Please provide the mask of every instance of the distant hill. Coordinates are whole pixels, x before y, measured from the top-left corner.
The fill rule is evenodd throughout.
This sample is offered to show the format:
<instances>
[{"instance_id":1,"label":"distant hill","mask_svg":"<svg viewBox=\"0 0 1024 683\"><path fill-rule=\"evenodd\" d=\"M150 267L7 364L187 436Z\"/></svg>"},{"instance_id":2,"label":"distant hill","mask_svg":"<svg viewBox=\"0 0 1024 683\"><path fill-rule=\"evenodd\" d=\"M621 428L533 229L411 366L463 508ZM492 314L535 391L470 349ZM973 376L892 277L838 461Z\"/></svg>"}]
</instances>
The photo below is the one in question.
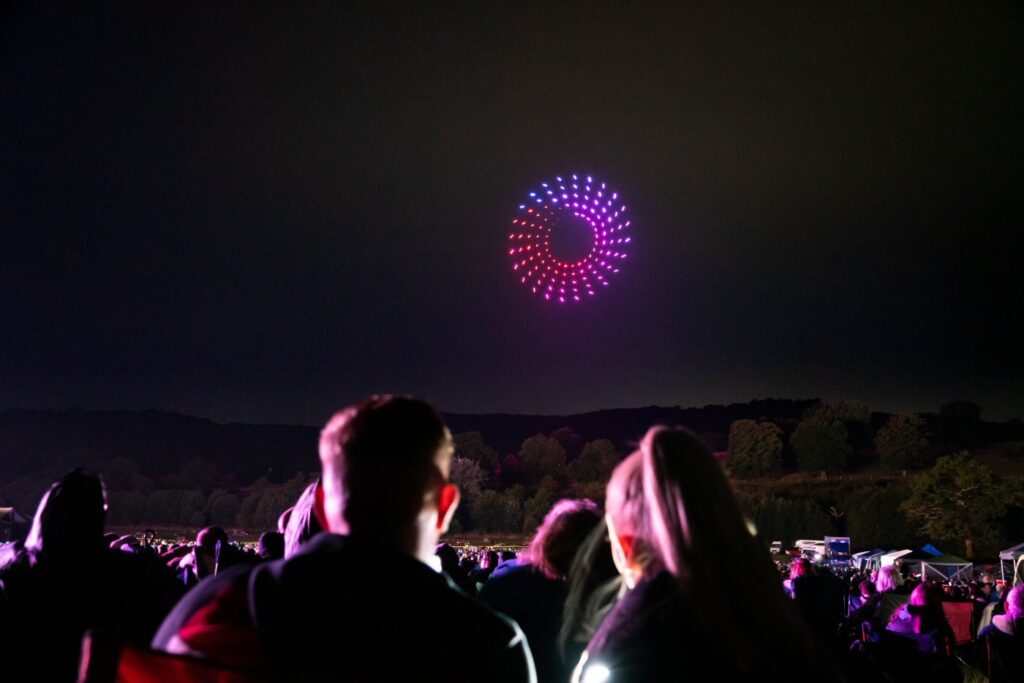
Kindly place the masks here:
<instances>
[{"instance_id":1,"label":"distant hill","mask_svg":"<svg viewBox=\"0 0 1024 683\"><path fill-rule=\"evenodd\" d=\"M632 448L651 425L684 426L699 434L714 433L726 436L732 422L739 419L769 418L778 421L797 420L811 407L819 403L818 399L796 400L768 398L742 404L710 405L701 408L661 407L655 406L636 408L609 409L565 416L545 416L498 414L445 414L453 433L477 431L482 433L486 442L501 451L517 451L525 438L540 433L547 434L567 426L586 440L605 438L613 440L622 448Z\"/></svg>"},{"instance_id":2,"label":"distant hill","mask_svg":"<svg viewBox=\"0 0 1024 683\"><path fill-rule=\"evenodd\" d=\"M319 426L297 425L220 424L204 418L159 411L22 410L0 410L0 483L10 482L27 475L56 476L76 465L88 465L122 457L136 461L144 474L155 479L177 470L184 463L197 457L207 460L232 474L243 484L263 475L279 483L298 471L313 472L319 468L316 449ZM449 413L445 415L453 433L480 431L485 441L500 452L515 452L527 437L568 427L587 441L600 438L612 439L622 452L630 449L652 424L682 425L701 435L710 435L723 443L733 420L763 418L793 425L817 400L768 399L739 404L711 405L699 408L656 407L610 409L564 416ZM1022 431L1020 421L1005 424L985 423L990 433L1007 439ZM872 421L881 424L886 416L875 413Z\"/></svg>"},{"instance_id":3,"label":"distant hill","mask_svg":"<svg viewBox=\"0 0 1024 683\"><path fill-rule=\"evenodd\" d=\"M303 425L218 424L212 420L170 412L152 411L31 410L11 409L0 411L0 481L10 481L34 472L54 476L71 467L125 457L137 461L141 471L154 478L173 472L189 459L200 457L234 473L240 482L247 482L265 474L279 482L299 470L310 471L318 469L316 446L319 427ZM479 415L449 413L445 416L453 433L479 431L490 445L503 452L515 451L528 436L569 427L585 439L610 438L624 448L637 441L651 424L684 425L697 432L727 433L729 425L736 418L769 416L778 419L795 419L816 402L767 399L750 403L699 408L653 407L605 410L566 416L546 416L499 414Z\"/></svg>"},{"instance_id":4,"label":"distant hill","mask_svg":"<svg viewBox=\"0 0 1024 683\"><path fill-rule=\"evenodd\" d=\"M318 468L316 449L318 429L307 426L233 424L219 424L207 419L161 411L91 411L75 409L64 411L39 411L14 409L0 412L0 480L10 481L31 472L47 471L54 476L76 465L86 465L121 457L135 460L143 472L154 478L173 472L190 459L200 457L235 473L240 482L250 481L270 471L272 479L281 480L300 470L310 471Z\"/></svg>"}]
</instances>

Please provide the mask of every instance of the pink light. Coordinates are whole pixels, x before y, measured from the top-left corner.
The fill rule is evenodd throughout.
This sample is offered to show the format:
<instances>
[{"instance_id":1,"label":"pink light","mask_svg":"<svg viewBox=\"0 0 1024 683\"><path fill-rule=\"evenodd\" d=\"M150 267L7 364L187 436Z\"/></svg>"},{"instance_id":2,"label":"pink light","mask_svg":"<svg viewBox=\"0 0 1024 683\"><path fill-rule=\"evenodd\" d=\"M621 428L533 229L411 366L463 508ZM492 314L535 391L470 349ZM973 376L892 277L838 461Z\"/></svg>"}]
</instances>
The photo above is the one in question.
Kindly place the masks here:
<instances>
[{"instance_id":1,"label":"pink light","mask_svg":"<svg viewBox=\"0 0 1024 683\"><path fill-rule=\"evenodd\" d=\"M544 189L529 191L526 203L519 205L520 214L512 219L512 225L531 232L511 231L508 239L514 244L509 250L513 271L525 270L526 276L520 275L520 282L535 294L542 294L546 300L557 298L561 304L568 300L580 302L581 287L591 296L595 296L590 277L606 287L610 284L601 273L615 274L620 270L608 261L627 258L620 249L631 241L627 233L631 222L615 223L619 216L626 211L626 205L618 205L618 194L609 190L606 183L594 181L593 176L580 176L573 174L569 183L556 175L556 182L541 182L539 187ZM585 256L574 262L568 262L555 257L551 250L551 235L561 213L586 221L592 230L592 246Z\"/></svg>"}]
</instances>

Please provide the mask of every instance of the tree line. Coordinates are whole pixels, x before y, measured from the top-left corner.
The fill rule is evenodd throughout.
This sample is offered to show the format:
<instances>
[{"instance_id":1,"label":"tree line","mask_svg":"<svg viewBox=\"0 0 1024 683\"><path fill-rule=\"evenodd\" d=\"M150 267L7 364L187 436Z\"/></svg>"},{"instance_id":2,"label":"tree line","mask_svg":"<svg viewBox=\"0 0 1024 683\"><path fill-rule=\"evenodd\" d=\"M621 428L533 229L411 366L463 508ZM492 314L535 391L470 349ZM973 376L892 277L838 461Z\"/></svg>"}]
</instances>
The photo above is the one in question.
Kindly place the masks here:
<instances>
[{"instance_id":1,"label":"tree line","mask_svg":"<svg viewBox=\"0 0 1024 683\"><path fill-rule=\"evenodd\" d=\"M968 555L989 556L1008 540L1020 540L1021 480L1004 481L969 452L980 444L980 408L970 402L947 403L937 415L879 416L857 401L813 405L799 420L763 418L733 420L727 434L701 434L734 481L740 503L766 542L848 534L856 547L914 547L929 539ZM629 449L607 439L586 440L567 426L549 433L530 436L513 452L500 453L477 431L456 434L450 479L460 487L463 499L452 528L453 533L490 532L532 533L556 500L566 497L589 498L601 503L610 473ZM152 479L129 457L119 457L91 465L105 477L109 492L111 524L198 527L214 524L256 532L274 528L279 516L316 476L299 471L284 481L263 475L245 484L204 458L192 458L171 473ZM52 478L23 478L0 486L0 498L29 513Z\"/></svg>"}]
</instances>

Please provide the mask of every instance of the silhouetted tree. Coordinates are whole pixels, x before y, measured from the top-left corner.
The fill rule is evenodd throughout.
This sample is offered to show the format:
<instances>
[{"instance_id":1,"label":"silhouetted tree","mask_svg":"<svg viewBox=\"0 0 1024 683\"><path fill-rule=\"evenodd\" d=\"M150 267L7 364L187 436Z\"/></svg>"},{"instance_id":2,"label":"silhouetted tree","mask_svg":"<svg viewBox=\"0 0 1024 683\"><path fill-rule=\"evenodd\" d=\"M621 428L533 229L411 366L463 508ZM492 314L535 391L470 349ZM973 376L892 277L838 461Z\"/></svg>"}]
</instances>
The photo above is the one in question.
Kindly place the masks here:
<instances>
[{"instance_id":1,"label":"silhouetted tree","mask_svg":"<svg viewBox=\"0 0 1024 683\"><path fill-rule=\"evenodd\" d=\"M901 483L881 485L868 485L857 488L845 502L847 533L857 547L881 547L886 548L915 547L921 539L921 533L908 519L901 506L909 498L910 489Z\"/></svg>"},{"instance_id":2,"label":"silhouetted tree","mask_svg":"<svg viewBox=\"0 0 1024 683\"><path fill-rule=\"evenodd\" d=\"M483 470L478 463L467 458L455 457L452 461L449 480L458 486L461 494L461 501L456 511L456 515L462 529L473 529L473 511L480 495L486 478Z\"/></svg>"},{"instance_id":3,"label":"silhouetted tree","mask_svg":"<svg viewBox=\"0 0 1024 683\"><path fill-rule=\"evenodd\" d=\"M771 422L758 423L752 420L737 420L732 423L729 434L727 468L732 475L742 478L778 476L782 470L782 455L783 451L782 430Z\"/></svg>"},{"instance_id":4,"label":"silhouetted tree","mask_svg":"<svg viewBox=\"0 0 1024 683\"><path fill-rule=\"evenodd\" d=\"M232 526L235 522L241 506L240 502L237 496L222 489L214 489L206 501L205 511L208 525L215 525L225 527Z\"/></svg>"},{"instance_id":5,"label":"silhouetted tree","mask_svg":"<svg viewBox=\"0 0 1024 683\"><path fill-rule=\"evenodd\" d=\"M992 550L999 539L999 525L1013 496L989 468L974 458L966 450L956 454L939 458L932 469L922 474L912 485L912 495L903 505L903 509L909 518L920 524L920 528L934 539L963 540L967 559L974 559L977 544L981 544Z\"/></svg>"},{"instance_id":6,"label":"silhouetted tree","mask_svg":"<svg viewBox=\"0 0 1024 683\"><path fill-rule=\"evenodd\" d=\"M875 439L875 445L883 464L893 470L909 469L921 467L923 451L927 444L924 434L925 421L916 414L893 415L878 432Z\"/></svg>"},{"instance_id":7,"label":"silhouetted tree","mask_svg":"<svg viewBox=\"0 0 1024 683\"><path fill-rule=\"evenodd\" d=\"M549 435L554 439L563 447L568 460L572 460L580 454L584 446L584 439L569 427L565 426L554 431Z\"/></svg>"},{"instance_id":8,"label":"silhouetted tree","mask_svg":"<svg viewBox=\"0 0 1024 683\"><path fill-rule=\"evenodd\" d=\"M852 450L848 442L846 429L840 420L819 417L809 417L799 423L790 440L797 457L800 469L807 471L823 470L832 473L838 473L845 469Z\"/></svg>"},{"instance_id":9,"label":"silhouetted tree","mask_svg":"<svg viewBox=\"0 0 1024 683\"><path fill-rule=\"evenodd\" d=\"M539 434L524 440L519 455L525 482L529 484L539 482L546 474L558 478L564 477L566 472L566 454L564 449L556 439Z\"/></svg>"},{"instance_id":10,"label":"silhouetted tree","mask_svg":"<svg viewBox=\"0 0 1024 683\"><path fill-rule=\"evenodd\" d=\"M542 521L547 513L558 499L558 483L552 476L546 475L541 481L536 493L523 503L523 524L522 531L526 534L533 534Z\"/></svg>"},{"instance_id":11,"label":"silhouetted tree","mask_svg":"<svg viewBox=\"0 0 1024 683\"><path fill-rule=\"evenodd\" d=\"M518 486L514 486L503 492L488 490L483 491L477 500L474 512L474 520L477 528L484 531L512 531L519 532L523 525L523 511L522 488Z\"/></svg>"},{"instance_id":12,"label":"silhouetted tree","mask_svg":"<svg viewBox=\"0 0 1024 683\"><path fill-rule=\"evenodd\" d=\"M499 455L497 451L485 443L481 432L467 432L454 435L453 439L455 444L455 456L476 462L485 474L485 485L496 485L496 472L499 468Z\"/></svg>"},{"instance_id":13,"label":"silhouetted tree","mask_svg":"<svg viewBox=\"0 0 1024 683\"><path fill-rule=\"evenodd\" d=\"M579 455L569 466L569 474L578 482L601 481L606 483L619 460L614 444L608 439L599 439L586 444Z\"/></svg>"},{"instance_id":14,"label":"silhouetted tree","mask_svg":"<svg viewBox=\"0 0 1024 683\"><path fill-rule=\"evenodd\" d=\"M775 540L790 542L803 538L820 539L831 532L830 516L812 501L771 497L753 501L746 501L742 496L740 500L758 530L758 536L767 544Z\"/></svg>"}]
</instances>

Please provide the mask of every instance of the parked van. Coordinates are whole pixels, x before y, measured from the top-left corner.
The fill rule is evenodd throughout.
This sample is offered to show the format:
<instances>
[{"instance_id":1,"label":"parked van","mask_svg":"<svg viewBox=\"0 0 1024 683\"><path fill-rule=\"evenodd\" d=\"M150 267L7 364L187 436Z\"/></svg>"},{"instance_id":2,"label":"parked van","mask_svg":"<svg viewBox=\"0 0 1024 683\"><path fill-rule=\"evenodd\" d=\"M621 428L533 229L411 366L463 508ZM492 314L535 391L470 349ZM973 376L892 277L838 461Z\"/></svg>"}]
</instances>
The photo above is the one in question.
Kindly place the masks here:
<instances>
[{"instance_id":1,"label":"parked van","mask_svg":"<svg viewBox=\"0 0 1024 683\"><path fill-rule=\"evenodd\" d=\"M801 556L806 558L813 562L821 561L825 557L826 545L824 540L801 539L795 542L795 546L800 552Z\"/></svg>"}]
</instances>

